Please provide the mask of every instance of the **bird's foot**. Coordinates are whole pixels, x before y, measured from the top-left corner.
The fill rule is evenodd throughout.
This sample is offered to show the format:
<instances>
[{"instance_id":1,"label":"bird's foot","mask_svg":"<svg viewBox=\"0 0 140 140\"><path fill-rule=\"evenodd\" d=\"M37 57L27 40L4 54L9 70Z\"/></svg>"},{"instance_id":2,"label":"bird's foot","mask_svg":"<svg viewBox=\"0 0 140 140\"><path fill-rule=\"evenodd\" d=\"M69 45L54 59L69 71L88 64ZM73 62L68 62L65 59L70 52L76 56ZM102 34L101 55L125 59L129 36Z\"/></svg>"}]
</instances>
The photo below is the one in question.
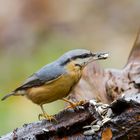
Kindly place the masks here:
<instances>
[{"instance_id":1,"label":"bird's foot","mask_svg":"<svg viewBox=\"0 0 140 140\"><path fill-rule=\"evenodd\" d=\"M46 119L50 122L54 122L53 121L57 122L56 118L50 115L46 114L39 114L38 117L39 120Z\"/></svg>"},{"instance_id":2,"label":"bird's foot","mask_svg":"<svg viewBox=\"0 0 140 140\"><path fill-rule=\"evenodd\" d=\"M73 102L69 102L70 105L66 107L66 109L70 109L70 108L74 109L78 107L78 108L84 104L86 102L83 100L80 101L75 103Z\"/></svg>"}]
</instances>

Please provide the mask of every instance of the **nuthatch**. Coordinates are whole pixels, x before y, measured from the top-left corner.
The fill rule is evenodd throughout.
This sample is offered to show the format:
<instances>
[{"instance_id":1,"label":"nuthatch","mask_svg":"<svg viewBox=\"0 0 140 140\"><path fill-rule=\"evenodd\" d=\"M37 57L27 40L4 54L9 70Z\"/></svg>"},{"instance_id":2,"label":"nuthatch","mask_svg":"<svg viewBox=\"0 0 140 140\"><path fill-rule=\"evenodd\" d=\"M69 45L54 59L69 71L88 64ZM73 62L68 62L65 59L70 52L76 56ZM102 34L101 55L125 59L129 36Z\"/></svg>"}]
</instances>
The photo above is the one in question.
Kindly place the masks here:
<instances>
[{"instance_id":1,"label":"nuthatch","mask_svg":"<svg viewBox=\"0 0 140 140\"><path fill-rule=\"evenodd\" d=\"M12 95L17 96L22 95L20 96L25 96L29 99L34 103L40 106L43 113L43 114L38 115L50 120L54 118L45 113L43 106L44 104L52 102L56 100L61 99L69 103L73 107L74 107L79 104L77 102L77 104L70 101L64 98L65 97L69 95L69 94L80 79L82 75L82 71L85 66L89 63L95 60L101 59L105 59L109 56L108 55L107 53L92 53L91 51L83 49L75 49L77 50L72 50L66 53L58 59L50 64L46 65L38 71L33 74L19 87L15 89L12 93L8 94L1 99L4 100Z\"/></svg>"}]
</instances>

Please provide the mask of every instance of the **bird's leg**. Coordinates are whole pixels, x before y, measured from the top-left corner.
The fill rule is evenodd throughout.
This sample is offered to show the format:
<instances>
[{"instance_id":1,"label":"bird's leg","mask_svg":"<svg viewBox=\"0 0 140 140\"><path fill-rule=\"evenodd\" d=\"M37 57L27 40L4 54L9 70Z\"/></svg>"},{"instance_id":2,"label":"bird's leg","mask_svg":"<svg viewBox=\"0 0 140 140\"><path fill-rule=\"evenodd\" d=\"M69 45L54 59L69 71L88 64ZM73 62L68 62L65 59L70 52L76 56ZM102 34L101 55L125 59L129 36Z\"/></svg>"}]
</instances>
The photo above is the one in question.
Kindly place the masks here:
<instances>
[{"instance_id":1,"label":"bird's leg","mask_svg":"<svg viewBox=\"0 0 140 140\"><path fill-rule=\"evenodd\" d=\"M67 106L66 109L73 108L74 110L75 107L83 105L85 102L86 101L82 100L78 102L75 103L71 101L64 98L62 100L70 104L70 106Z\"/></svg>"},{"instance_id":2,"label":"bird's leg","mask_svg":"<svg viewBox=\"0 0 140 140\"><path fill-rule=\"evenodd\" d=\"M44 114L39 114L38 117L40 121L42 117L43 118L44 118L50 121L50 122L54 120L54 121L58 122L57 121L53 116L47 114L44 109L42 104L41 106L40 104L41 109L43 113Z\"/></svg>"}]
</instances>

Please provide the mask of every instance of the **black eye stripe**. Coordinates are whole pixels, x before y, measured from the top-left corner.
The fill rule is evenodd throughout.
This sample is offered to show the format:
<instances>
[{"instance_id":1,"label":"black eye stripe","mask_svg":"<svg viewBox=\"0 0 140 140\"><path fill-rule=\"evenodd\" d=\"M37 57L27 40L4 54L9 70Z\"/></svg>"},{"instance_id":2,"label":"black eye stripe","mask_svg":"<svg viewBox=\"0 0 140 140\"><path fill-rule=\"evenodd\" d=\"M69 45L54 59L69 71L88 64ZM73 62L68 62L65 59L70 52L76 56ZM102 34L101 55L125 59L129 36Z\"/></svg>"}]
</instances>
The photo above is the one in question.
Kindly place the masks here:
<instances>
[{"instance_id":1,"label":"black eye stripe","mask_svg":"<svg viewBox=\"0 0 140 140\"><path fill-rule=\"evenodd\" d=\"M87 53L84 54L72 57L71 59L74 60L78 58L86 58L92 55L93 54Z\"/></svg>"},{"instance_id":2,"label":"black eye stripe","mask_svg":"<svg viewBox=\"0 0 140 140\"><path fill-rule=\"evenodd\" d=\"M85 54L74 56L70 58L69 58L61 64L63 66L70 62L71 60L75 60L79 58L87 58L93 55L92 53L85 53Z\"/></svg>"}]
</instances>

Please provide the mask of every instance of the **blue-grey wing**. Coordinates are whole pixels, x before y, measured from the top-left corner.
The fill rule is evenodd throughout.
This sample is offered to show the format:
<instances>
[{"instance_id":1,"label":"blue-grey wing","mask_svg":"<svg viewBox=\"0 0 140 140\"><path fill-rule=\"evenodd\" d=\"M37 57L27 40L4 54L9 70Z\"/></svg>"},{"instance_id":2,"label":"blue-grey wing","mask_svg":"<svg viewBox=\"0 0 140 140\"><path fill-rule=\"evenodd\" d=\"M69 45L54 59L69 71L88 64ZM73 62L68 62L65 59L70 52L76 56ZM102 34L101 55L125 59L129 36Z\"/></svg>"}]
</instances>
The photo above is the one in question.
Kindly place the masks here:
<instances>
[{"instance_id":1,"label":"blue-grey wing","mask_svg":"<svg viewBox=\"0 0 140 140\"><path fill-rule=\"evenodd\" d=\"M23 84L24 85L22 85L15 90L16 91L26 89L33 87L41 86L41 85L49 83L57 79L62 76L65 72L63 68L60 66L56 64L57 65L51 64L49 64L42 68L38 71L29 77Z\"/></svg>"}]
</instances>

